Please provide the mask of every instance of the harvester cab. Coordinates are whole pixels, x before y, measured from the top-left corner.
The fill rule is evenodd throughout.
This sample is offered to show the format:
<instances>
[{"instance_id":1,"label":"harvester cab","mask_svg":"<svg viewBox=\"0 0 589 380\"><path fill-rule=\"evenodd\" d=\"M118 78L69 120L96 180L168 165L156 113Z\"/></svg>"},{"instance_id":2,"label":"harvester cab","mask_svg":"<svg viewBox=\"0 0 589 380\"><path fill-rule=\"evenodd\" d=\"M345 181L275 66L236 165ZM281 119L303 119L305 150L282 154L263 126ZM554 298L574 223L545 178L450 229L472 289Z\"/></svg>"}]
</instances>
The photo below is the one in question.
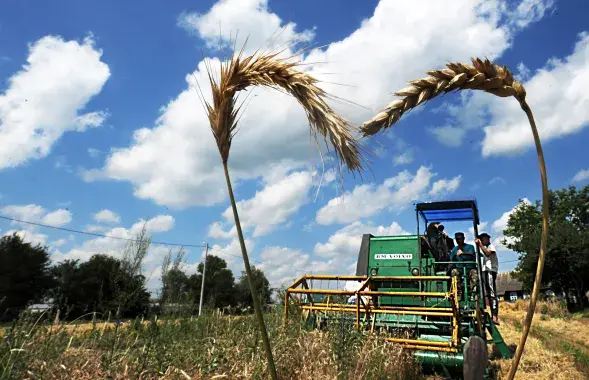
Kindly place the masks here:
<instances>
[{"instance_id":1,"label":"harvester cab","mask_svg":"<svg viewBox=\"0 0 589 380\"><path fill-rule=\"evenodd\" d=\"M478 236L479 215L476 200L459 200L453 201L415 203L417 230L416 235L383 236L363 235L358 255L356 275L344 276L322 275L306 275L300 278L285 291L285 323L288 316L288 309L291 299L302 310L303 322L307 328L317 328L336 321L352 321L357 329L384 331L387 341L399 344L412 351L424 367L440 369L447 374L462 372L465 376L481 370L487 373L487 344L493 344L500 357L509 358L513 355L505 343L487 311L484 290L481 284L481 253L478 247L472 261L451 261L440 245L435 246L431 227L437 223L472 222L474 233ZM350 282L356 284L355 289L337 289L332 286L324 288L314 288L313 283ZM353 303L345 302L352 298Z\"/></svg>"}]
</instances>

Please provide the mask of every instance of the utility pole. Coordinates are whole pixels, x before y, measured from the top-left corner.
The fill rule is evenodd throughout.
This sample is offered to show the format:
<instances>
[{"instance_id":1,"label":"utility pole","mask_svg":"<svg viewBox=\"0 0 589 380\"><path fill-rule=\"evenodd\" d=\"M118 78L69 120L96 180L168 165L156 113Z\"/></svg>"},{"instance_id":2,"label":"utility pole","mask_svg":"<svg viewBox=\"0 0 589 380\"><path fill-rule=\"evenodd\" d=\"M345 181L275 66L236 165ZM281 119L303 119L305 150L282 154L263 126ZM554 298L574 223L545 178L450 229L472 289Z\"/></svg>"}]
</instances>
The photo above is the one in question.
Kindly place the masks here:
<instances>
[{"instance_id":1,"label":"utility pole","mask_svg":"<svg viewBox=\"0 0 589 380\"><path fill-rule=\"evenodd\" d=\"M206 268L206 264L208 252L208 243L205 243L205 258L203 264L203 268L202 279L200 295L199 306L199 317L202 313L203 297L204 292L205 278Z\"/></svg>"}]
</instances>

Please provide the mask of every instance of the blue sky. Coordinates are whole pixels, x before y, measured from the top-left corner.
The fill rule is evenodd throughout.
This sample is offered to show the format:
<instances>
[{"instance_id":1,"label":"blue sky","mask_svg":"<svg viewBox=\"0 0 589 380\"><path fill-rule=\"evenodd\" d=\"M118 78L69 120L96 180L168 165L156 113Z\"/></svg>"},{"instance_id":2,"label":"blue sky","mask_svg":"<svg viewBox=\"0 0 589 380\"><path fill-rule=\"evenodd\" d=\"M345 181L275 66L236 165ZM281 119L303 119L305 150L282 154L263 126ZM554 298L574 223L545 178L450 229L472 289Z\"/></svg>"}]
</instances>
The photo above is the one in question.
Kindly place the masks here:
<instances>
[{"instance_id":1,"label":"blue sky","mask_svg":"<svg viewBox=\"0 0 589 380\"><path fill-rule=\"evenodd\" d=\"M145 220L154 240L198 245L205 241L214 246L213 253L225 258L238 276L242 268L218 154L195 88L195 81L208 90L202 58L218 58L218 43L226 44L239 30L238 47L248 35L247 53L267 44L273 33L282 31L272 47L296 38L314 47L301 58L327 91L364 107L333 104L335 109L353 122L363 123L394 98L391 93L449 61L467 61L471 56L486 57L508 66L524 84L543 139L550 187L581 186L589 181L589 165L585 151L589 121L589 32L583 15L589 13L589 4L582 0L454 1L446 3L425 1L301 1L227 0L194 2L89 2L64 1L57 3L3 2L0 7L0 216L130 239ZM230 168L252 258L277 286L306 271L347 274L353 269L362 233L415 233L412 200L472 197L478 199L484 229L499 240L507 215L520 198L538 200L540 187L536 157L526 119L515 100L477 93L452 94L429 102L366 144L376 153L363 180L346 175L344 200L328 165L316 197L323 170L314 146L310 144L305 114L294 100L273 90L254 89L231 153ZM29 240L49 245L54 259L86 258L97 252L119 253L124 245L120 240L101 238L0 220L1 234L19 231ZM152 290L158 286L159 267L168 247L154 245L146 264ZM514 268L516 255L501 247L501 271ZM189 248L186 270L193 271L203 252L198 248ZM449 232L469 227L448 225Z\"/></svg>"}]
</instances>

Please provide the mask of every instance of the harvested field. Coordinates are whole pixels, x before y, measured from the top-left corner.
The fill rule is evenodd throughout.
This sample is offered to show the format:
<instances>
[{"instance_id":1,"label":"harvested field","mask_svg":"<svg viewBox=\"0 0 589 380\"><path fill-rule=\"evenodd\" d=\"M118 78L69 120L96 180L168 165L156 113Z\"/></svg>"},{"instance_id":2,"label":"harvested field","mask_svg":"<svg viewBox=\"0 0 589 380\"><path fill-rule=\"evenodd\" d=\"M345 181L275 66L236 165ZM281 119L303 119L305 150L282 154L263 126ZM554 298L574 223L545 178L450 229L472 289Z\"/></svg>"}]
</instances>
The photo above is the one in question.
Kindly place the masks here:
<instances>
[{"instance_id":1,"label":"harvested field","mask_svg":"<svg viewBox=\"0 0 589 380\"><path fill-rule=\"evenodd\" d=\"M160 319L156 325L150 321L132 321L117 325L105 322L56 325L39 323L35 324L36 320L21 320L13 327L4 327L0 369L1 379L70 379L138 378L145 379L253 379L266 378L265 358L253 316L225 317L212 312L200 318L182 318ZM440 379L435 376L424 376L408 354L396 346L382 343L363 334L337 328L324 333L314 332L306 333L294 325L282 332L280 314L271 313L266 316L280 379ZM589 379L589 315L569 314L555 303L540 303L516 379ZM514 304L502 303L500 330L508 344L518 344L526 304L520 301ZM498 379L505 378L510 360L493 360L491 364Z\"/></svg>"},{"instance_id":2,"label":"harvested field","mask_svg":"<svg viewBox=\"0 0 589 380\"><path fill-rule=\"evenodd\" d=\"M530 334L526 343L525 351L519 366L516 378L524 380L535 379L589 379L589 314L570 314L557 303L549 302L540 302L537 306ZM501 325L499 327L504 338L508 344L518 344L528 302L518 301L513 304L505 302L501 303L500 308ZM510 360L497 360L499 371L498 377L507 376Z\"/></svg>"}]
</instances>

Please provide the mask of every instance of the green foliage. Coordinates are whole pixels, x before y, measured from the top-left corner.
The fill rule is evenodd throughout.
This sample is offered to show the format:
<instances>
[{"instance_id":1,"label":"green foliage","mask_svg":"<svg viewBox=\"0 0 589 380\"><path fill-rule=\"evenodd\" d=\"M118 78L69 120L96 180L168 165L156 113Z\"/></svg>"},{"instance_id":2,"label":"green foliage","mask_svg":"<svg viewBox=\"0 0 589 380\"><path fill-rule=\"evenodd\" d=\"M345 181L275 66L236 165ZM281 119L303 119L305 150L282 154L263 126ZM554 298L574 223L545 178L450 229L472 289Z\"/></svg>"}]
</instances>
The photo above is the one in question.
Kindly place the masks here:
<instances>
[{"instance_id":1,"label":"green foliage","mask_svg":"<svg viewBox=\"0 0 589 380\"><path fill-rule=\"evenodd\" d=\"M50 289L54 284L49 271L50 257L46 247L38 245L34 246L24 242L16 233L12 235L0 238L0 320L10 320L16 317L28 304L42 302Z\"/></svg>"},{"instance_id":2,"label":"green foliage","mask_svg":"<svg viewBox=\"0 0 589 380\"><path fill-rule=\"evenodd\" d=\"M251 269L254 286L258 295L261 306L271 303L272 290L270 288L270 284L263 271L252 265ZM242 275L236 286L237 290L238 303L244 307L253 307L253 300L247 275L243 270Z\"/></svg>"},{"instance_id":3,"label":"green foliage","mask_svg":"<svg viewBox=\"0 0 589 380\"><path fill-rule=\"evenodd\" d=\"M162 285L161 302L162 304L175 303L184 303L191 299L188 293L189 289L188 277L182 269L182 260L184 256L184 250L180 249L176 254L174 261L171 260L172 254L171 249L168 253L162 265Z\"/></svg>"},{"instance_id":4,"label":"green foliage","mask_svg":"<svg viewBox=\"0 0 589 380\"><path fill-rule=\"evenodd\" d=\"M51 272L57 284L51 293L55 305L60 309L62 316L70 319L77 318L94 312L104 315L111 313L114 318L131 317L147 313L149 306L149 300L150 296L145 286L146 280L142 273L142 264L152 240L147 236L145 224L133 241L129 242L123 251L120 259L104 254L93 255L88 261L81 263L77 260L67 260L51 268Z\"/></svg>"},{"instance_id":5,"label":"green foliage","mask_svg":"<svg viewBox=\"0 0 589 380\"><path fill-rule=\"evenodd\" d=\"M172 263L171 251L165 259L162 268L162 289L161 300L162 304L168 304L169 311L179 309L176 307L172 308L169 304L182 305L196 311L200 300L200 294L202 283L203 263L199 263L197 269L197 273L188 276L182 267L182 263L183 251L179 251ZM205 280L203 298L203 307L216 308L222 308L234 304L236 300L235 295L235 280L232 271L228 268L225 260L217 256L207 254Z\"/></svg>"},{"instance_id":6,"label":"green foliage","mask_svg":"<svg viewBox=\"0 0 589 380\"><path fill-rule=\"evenodd\" d=\"M548 285L555 290L568 292L572 290L581 303L587 303L585 294L589 287L586 274L589 270L589 185L579 190L572 186L567 189L563 189L550 192L549 201L550 218L548 244L546 258L542 280L543 285ZM532 205L521 202L511 215L504 233L507 238L505 242L508 248L520 254L520 260L515 275L522 280L526 289L531 289L534 280L538 260L541 235L541 203L537 201Z\"/></svg>"},{"instance_id":7,"label":"green foliage","mask_svg":"<svg viewBox=\"0 0 589 380\"><path fill-rule=\"evenodd\" d=\"M235 280L232 271L228 268L225 260L215 255L207 255L206 264L205 282L204 286L203 303L210 305L216 308L221 308L235 303ZM197 274L190 275L189 283L193 293L200 297L200 292L202 281L203 263L199 263L197 269Z\"/></svg>"},{"instance_id":8,"label":"green foliage","mask_svg":"<svg viewBox=\"0 0 589 380\"><path fill-rule=\"evenodd\" d=\"M54 293L54 301L63 314L70 319L94 312L105 315L111 312L113 316L128 317L146 313L149 305L149 294L144 286L145 278L141 275L130 273L121 260L102 254L97 254L81 264L77 261L66 261L51 269L58 283Z\"/></svg>"},{"instance_id":9,"label":"green foliage","mask_svg":"<svg viewBox=\"0 0 589 380\"><path fill-rule=\"evenodd\" d=\"M188 282L189 278L182 270L178 269L170 269L165 276L164 282L163 293L161 299L163 303L170 302L181 302L187 299L188 293Z\"/></svg>"}]
</instances>

